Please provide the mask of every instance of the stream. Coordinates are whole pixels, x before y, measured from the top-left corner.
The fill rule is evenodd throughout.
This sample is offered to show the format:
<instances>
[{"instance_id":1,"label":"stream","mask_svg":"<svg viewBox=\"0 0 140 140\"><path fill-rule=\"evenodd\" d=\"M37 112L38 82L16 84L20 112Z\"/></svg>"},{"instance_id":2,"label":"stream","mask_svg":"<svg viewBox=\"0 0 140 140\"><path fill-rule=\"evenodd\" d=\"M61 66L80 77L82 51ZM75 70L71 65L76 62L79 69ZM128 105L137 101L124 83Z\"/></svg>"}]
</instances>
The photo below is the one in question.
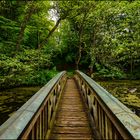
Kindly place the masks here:
<instances>
[{"instance_id":1,"label":"stream","mask_svg":"<svg viewBox=\"0 0 140 140\"><path fill-rule=\"evenodd\" d=\"M114 96L117 98L124 104L128 107L139 116L140 116L140 80L135 80L131 81L127 80L119 80L115 81L96 81ZM2 91L0 91L0 125L3 123L17 110L42 87L37 86L35 87L21 87L9 89Z\"/></svg>"},{"instance_id":2,"label":"stream","mask_svg":"<svg viewBox=\"0 0 140 140\"><path fill-rule=\"evenodd\" d=\"M20 87L9 89L2 91L0 91L0 125L6 121L13 113L17 110L28 100L29 100L29 98L35 94L41 87L37 86L38 87Z\"/></svg>"},{"instance_id":3,"label":"stream","mask_svg":"<svg viewBox=\"0 0 140 140\"><path fill-rule=\"evenodd\" d=\"M97 83L98 83L114 96L129 108L137 115L140 117L140 80L117 80L115 81L97 81Z\"/></svg>"}]
</instances>

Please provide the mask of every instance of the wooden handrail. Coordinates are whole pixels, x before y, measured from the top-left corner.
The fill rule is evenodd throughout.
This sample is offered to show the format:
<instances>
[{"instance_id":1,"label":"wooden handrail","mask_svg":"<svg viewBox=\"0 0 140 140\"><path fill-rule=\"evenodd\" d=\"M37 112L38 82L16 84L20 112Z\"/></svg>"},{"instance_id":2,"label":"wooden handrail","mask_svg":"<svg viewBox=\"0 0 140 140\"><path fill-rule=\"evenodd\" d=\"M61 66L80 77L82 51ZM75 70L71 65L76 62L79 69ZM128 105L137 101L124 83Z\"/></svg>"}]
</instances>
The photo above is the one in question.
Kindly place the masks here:
<instances>
[{"instance_id":1,"label":"wooden handrail","mask_svg":"<svg viewBox=\"0 0 140 140\"><path fill-rule=\"evenodd\" d=\"M33 96L18 110L0 127L0 139L43 139L48 137L53 123L57 107L58 102L64 87L66 80L66 72L64 71L58 74L52 79L42 88Z\"/></svg>"},{"instance_id":2,"label":"wooden handrail","mask_svg":"<svg viewBox=\"0 0 140 140\"><path fill-rule=\"evenodd\" d=\"M100 135L101 135L102 139L140 139L140 118L136 115L129 109L117 99L109 93L102 87L89 77L85 74L79 71L76 71L76 73L75 78L81 91L83 97L89 109L90 115L92 122L95 122L96 127L99 131Z\"/></svg>"}]
</instances>

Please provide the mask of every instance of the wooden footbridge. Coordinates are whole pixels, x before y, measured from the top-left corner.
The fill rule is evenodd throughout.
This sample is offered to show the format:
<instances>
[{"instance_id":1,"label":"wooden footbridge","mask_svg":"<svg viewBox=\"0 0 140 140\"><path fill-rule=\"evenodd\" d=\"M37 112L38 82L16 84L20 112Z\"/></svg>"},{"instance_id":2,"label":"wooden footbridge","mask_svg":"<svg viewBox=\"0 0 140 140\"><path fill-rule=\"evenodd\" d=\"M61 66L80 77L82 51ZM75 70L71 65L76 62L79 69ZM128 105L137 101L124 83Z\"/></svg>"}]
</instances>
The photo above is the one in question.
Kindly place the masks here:
<instances>
[{"instance_id":1,"label":"wooden footbridge","mask_svg":"<svg viewBox=\"0 0 140 140\"><path fill-rule=\"evenodd\" d=\"M72 139L76 140L78 139L82 140L93 139L140 139L140 118L137 116L124 105L89 77L80 71L76 71L75 75L72 79L67 78L66 72L64 71L57 75L51 80L42 88L31 98L18 110L0 127L0 139L54 139L65 139Z\"/></svg>"}]
</instances>

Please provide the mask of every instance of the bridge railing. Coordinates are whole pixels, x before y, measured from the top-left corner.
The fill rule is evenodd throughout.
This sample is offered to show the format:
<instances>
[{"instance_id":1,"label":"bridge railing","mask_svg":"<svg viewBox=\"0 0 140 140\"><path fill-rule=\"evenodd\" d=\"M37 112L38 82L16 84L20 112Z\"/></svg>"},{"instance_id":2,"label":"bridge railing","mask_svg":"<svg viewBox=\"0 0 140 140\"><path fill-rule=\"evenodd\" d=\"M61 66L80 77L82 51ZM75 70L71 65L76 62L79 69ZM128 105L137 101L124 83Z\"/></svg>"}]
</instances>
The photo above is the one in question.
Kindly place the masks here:
<instances>
[{"instance_id":1,"label":"bridge railing","mask_svg":"<svg viewBox=\"0 0 140 140\"><path fill-rule=\"evenodd\" d=\"M113 96L109 93L102 87L85 74L79 71L76 71L76 73L75 78L81 91L83 97L86 103L90 113L90 117L92 121L92 123L95 122L96 128L98 129L100 136L101 134L102 139L140 139L140 118L134 114L134 113L118 100Z\"/></svg>"},{"instance_id":2,"label":"bridge railing","mask_svg":"<svg viewBox=\"0 0 140 140\"><path fill-rule=\"evenodd\" d=\"M66 72L64 71L60 73L59 73L42 88L33 96L18 110L0 127L0 139L41 139L48 138L51 128L53 124L56 111L60 97L64 87L66 80Z\"/></svg>"}]
</instances>

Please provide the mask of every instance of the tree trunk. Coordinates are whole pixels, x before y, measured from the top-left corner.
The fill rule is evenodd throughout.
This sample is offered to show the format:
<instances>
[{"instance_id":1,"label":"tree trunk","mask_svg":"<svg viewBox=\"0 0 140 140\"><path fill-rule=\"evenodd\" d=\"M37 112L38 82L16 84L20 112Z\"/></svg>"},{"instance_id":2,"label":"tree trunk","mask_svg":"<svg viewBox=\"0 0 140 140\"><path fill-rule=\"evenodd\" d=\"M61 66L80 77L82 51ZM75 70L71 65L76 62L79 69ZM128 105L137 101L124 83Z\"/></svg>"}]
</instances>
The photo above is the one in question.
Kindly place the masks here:
<instances>
[{"instance_id":1,"label":"tree trunk","mask_svg":"<svg viewBox=\"0 0 140 140\"><path fill-rule=\"evenodd\" d=\"M89 71L90 77L93 72L94 61L93 60L93 54L95 58L94 49L96 46L96 41L95 43L96 39L96 32L94 30L93 35L91 35L90 39L91 37L91 49L93 50L90 50L90 58L91 62L89 66Z\"/></svg>"},{"instance_id":2,"label":"tree trunk","mask_svg":"<svg viewBox=\"0 0 140 140\"><path fill-rule=\"evenodd\" d=\"M28 8L24 18L23 22L21 23L20 30L17 40L16 46L16 50L17 52L20 48L21 43L23 39L25 29L27 24L35 10L35 7L34 2L29 2L32 4L30 5L29 3L29 8Z\"/></svg>"},{"instance_id":3,"label":"tree trunk","mask_svg":"<svg viewBox=\"0 0 140 140\"><path fill-rule=\"evenodd\" d=\"M82 47L82 40L83 32L84 24L87 14L87 12L85 12L81 25L79 29L79 44L78 49L79 47L78 53L78 57L76 61L76 69L79 70L79 64L81 59Z\"/></svg>"},{"instance_id":4,"label":"tree trunk","mask_svg":"<svg viewBox=\"0 0 140 140\"><path fill-rule=\"evenodd\" d=\"M82 40L82 32L81 32L80 36L79 40L80 38L79 42L79 46L78 49L79 47L78 54L78 58L76 62L76 69L79 70L79 65L81 58L82 46L81 48Z\"/></svg>"}]
</instances>

